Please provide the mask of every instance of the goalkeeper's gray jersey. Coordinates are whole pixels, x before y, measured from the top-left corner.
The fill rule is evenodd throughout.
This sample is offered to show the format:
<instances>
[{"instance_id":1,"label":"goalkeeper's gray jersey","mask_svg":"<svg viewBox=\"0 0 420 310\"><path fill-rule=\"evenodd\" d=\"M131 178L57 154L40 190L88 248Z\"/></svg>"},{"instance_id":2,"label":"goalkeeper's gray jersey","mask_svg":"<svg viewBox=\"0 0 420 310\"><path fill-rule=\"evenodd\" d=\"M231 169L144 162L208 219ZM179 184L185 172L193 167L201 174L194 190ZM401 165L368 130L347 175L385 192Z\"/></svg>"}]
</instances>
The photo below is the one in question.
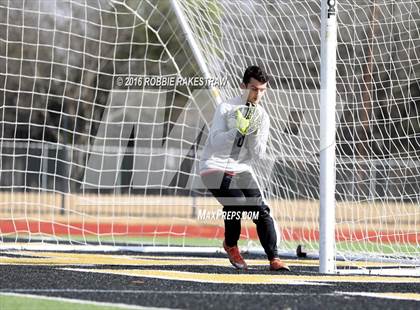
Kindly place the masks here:
<instances>
[{"instance_id":1,"label":"goalkeeper's gray jersey","mask_svg":"<svg viewBox=\"0 0 420 310\"><path fill-rule=\"evenodd\" d=\"M236 159L231 154L237 132L237 128L229 128L227 119L227 115L240 105L246 105L242 98L239 96L231 99L218 105L215 112L209 134L200 161L200 173L204 173L207 170L211 170L215 169L225 171L237 173L245 171L252 171L251 163L253 159L262 159L265 155L269 133L270 121L268 115L264 109L258 103L257 107L262 114L262 121L260 127L257 131L246 136L245 140Z\"/></svg>"}]
</instances>

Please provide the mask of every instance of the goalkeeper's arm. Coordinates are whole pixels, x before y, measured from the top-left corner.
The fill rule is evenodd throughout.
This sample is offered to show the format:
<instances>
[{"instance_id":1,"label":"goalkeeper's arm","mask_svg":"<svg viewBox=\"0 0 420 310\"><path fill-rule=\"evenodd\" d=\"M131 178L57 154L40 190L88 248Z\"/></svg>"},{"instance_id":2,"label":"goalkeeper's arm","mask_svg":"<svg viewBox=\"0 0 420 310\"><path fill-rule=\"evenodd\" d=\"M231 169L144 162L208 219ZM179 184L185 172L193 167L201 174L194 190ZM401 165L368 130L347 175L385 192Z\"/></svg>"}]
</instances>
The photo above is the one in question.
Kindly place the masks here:
<instances>
[{"instance_id":1,"label":"goalkeeper's arm","mask_svg":"<svg viewBox=\"0 0 420 310\"><path fill-rule=\"evenodd\" d=\"M217 106L213 119L211 128L209 134L209 141L213 148L218 149L226 149L226 145L232 145L234 140L236 136L237 130L236 128L228 128L225 118L227 107L225 103L222 103Z\"/></svg>"},{"instance_id":2,"label":"goalkeeper's arm","mask_svg":"<svg viewBox=\"0 0 420 310\"><path fill-rule=\"evenodd\" d=\"M260 124L260 126L257 131L247 136L248 142L248 148L252 155L253 159L262 159L265 157L267 146L269 136L270 122L268 115L264 112L263 120Z\"/></svg>"}]
</instances>

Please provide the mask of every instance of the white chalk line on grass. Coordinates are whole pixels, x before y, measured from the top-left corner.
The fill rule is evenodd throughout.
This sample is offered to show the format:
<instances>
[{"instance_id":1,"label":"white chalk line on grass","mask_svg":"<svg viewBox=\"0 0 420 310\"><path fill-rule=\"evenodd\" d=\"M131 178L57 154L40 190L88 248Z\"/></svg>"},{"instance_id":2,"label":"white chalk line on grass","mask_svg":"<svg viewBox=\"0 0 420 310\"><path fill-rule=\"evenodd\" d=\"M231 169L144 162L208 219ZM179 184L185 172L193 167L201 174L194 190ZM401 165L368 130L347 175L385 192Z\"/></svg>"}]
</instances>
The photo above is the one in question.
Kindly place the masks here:
<instances>
[{"instance_id":1,"label":"white chalk line on grass","mask_svg":"<svg viewBox=\"0 0 420 310\"><path fill-rule=\"evenodd\" d=\"M253 295L276 296L303 296L328 295L330 294L308 293L300 293L292 292L294 293L280 292L262 292L232 291L184 291L175 290L169 291L143 290L117 290L95 289L1 289L0 294L9 293L29 292L32 293L112 293L135 294L172 294L195 295Z\"/></svg>"},{"instance_id":2,"label":"white chalk line on grass","mask_svg":"<svg viewBox=\"0 0 420 310\"><path fill-rule=\"evenodd\" d=\"M104 306L125 309L150 310L163 310L168 308L145 307L133 305L117 303L99 302L87 300L74 299L70 298L57 297L45 296L41 295L29 294L15 293L19 291L36 292L40 290L15 290L6 292L0 291L0 295L7 296L17 297L32 298L46 300L71 303L80 304L86 304L98 306ZM48 290L48 292L55 291L53 290ZM43 291L47 292L47 290Z\"/></svg>"}]
</instances>

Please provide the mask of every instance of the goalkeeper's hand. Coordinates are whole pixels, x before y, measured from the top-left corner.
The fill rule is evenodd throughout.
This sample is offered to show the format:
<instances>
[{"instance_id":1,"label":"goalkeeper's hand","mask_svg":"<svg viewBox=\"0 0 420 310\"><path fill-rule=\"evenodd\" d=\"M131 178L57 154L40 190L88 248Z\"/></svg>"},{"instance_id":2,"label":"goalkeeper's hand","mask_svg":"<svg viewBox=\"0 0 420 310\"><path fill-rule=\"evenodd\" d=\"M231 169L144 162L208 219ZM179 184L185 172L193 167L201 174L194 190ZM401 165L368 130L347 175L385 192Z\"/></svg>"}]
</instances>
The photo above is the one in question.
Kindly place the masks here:
<instances>
[{"instance_id":1,"label":"goalkeeper's hand","mask_svg":"<svg viewBox=\"0 0 420 310\"><path fill-rule=\"evenodd\" d=\"M248 131L250 124L250 120L245 118L239 109L236 112L236 126L238 130L242 135L246 135L248 132Z\"/></svg>"}]
</instances>

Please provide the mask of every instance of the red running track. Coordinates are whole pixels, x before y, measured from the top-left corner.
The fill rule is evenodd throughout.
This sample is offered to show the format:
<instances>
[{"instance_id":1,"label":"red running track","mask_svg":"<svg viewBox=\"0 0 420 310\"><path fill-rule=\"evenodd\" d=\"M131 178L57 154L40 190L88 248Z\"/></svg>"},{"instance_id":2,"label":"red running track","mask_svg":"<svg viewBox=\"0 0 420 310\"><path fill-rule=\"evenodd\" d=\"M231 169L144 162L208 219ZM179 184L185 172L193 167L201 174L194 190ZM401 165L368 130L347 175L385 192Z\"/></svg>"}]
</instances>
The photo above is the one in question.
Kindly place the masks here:
<instances>
[{"instance_id":1,"label":"red running track","mask_svg":"<svg viewBox=\"0 0 420 310\"><path fill-rule=\"evenodd\" d=\"M140 225L115 223L69 222L71 223L16 220L0 220L0 234L24 233L58 235L98 235L105 234L109 235L116 234L126 236L159 236L164 237L168 236L175 237L202 238L217 238L222 239L224 235L224 228L215 226L177 225ZM341 229L336 231L336 241L365 241L387 243L405 243L416 244L420 243L420 233L416 232L398 231L380 231L346 230ZM281 231L283 239L288 241L311 240L319 240L319 231L305 228L283 228ZM242 229L242 235L252 239L258 239L257 233L255 227Z\"/></svg>"}]
</instances>

